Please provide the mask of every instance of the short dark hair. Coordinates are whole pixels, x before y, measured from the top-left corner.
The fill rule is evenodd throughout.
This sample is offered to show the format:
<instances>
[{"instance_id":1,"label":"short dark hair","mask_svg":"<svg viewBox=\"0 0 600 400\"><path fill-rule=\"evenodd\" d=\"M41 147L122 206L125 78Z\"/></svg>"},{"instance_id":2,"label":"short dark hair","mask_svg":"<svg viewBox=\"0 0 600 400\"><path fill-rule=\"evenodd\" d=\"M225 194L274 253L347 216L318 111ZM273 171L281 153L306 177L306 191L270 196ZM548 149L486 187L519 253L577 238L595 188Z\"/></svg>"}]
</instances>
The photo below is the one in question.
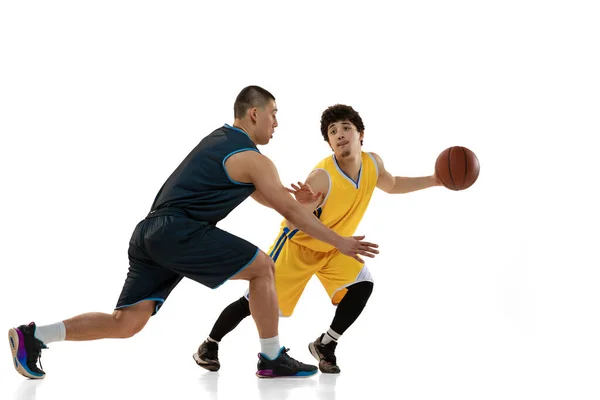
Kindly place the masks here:
<instances>
[{"instance_id":1,"label":"short dark hair","mask_svg":"<svg viewBox=\"0 0 600 400\"><path fill-rule=\"evenodd\" d=\"M242 118L247 111L249 109L253 107L263 107L271 100L275 101L275 97L268 91L258 86L246 86L238 95L234 104L234 118Z\"/></svg>"},{"instance_id":2,"label":"short dark hair","mask_svg":"<svg viewBox=\"0 0 600 400\"><path fill-rule=\"evenodd\" d=\"M364 133L364 125L362 119L357 111L356 111L350 106L341 104L337 104L327 108L322 114L321 119L321 132L325 141L329 143L328 130L329 125L336 122L348 120L354 125L355 125L359 133ZM364 143L361 139L361 145Z\"/></svg>"}]
</instances>

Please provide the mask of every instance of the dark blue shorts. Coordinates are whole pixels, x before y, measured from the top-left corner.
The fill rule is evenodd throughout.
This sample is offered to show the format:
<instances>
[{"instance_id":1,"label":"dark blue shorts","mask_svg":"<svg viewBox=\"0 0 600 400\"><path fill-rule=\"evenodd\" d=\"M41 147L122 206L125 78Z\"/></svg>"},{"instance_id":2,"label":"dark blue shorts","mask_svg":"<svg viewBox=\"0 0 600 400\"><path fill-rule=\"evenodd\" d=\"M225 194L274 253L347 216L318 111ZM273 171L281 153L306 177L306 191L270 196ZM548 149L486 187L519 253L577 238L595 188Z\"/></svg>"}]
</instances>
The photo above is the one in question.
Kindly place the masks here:
<instances>
[{"instance_id":1,"label":"dark blue shorts","mask_svg":"<svg viewBox=\"0 0 600 400\"><path fill-rule=\"evenodd\" d=\"M210 288L215 289L249 265L257 256L259 249L254 245L211 224L190 219L182 211L162 210L150 215L136 226L130 241L128 253L130 266L116 309L133 305L144 300L155 300L157 305L153 315L158 311L170 293L184 276Z\"/></svg>"}]
</instances>

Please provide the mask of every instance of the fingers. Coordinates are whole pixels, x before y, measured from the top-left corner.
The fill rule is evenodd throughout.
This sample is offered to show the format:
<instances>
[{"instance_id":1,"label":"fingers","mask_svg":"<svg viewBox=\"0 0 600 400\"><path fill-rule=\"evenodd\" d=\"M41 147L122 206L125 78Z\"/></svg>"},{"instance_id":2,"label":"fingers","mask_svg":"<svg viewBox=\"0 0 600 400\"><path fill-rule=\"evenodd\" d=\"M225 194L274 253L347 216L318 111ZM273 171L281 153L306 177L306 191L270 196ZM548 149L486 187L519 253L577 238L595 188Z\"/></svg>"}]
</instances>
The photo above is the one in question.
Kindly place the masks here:
<instances>
[{"instance_id":1,"label":"fingers","mask_svg":"<svg viewBox=\"0 0 600 400\"><path fill-rule=\"evenodd\" d=\"M314 193L310 185L301 183L299 181L300 187L301 189L306 191L310 193L312 195L314 195Z\"/></svg>"},{"instance_id":2,"label":"fingers","mask_svg":"<svg viewBox=\"0 0 600 400\"><path fill-rule=\"evenodd\" d=\"M361 246L365 246L371 248L377 248L379 247L377 244L369 242L362 241L365 237L365 235L360 235L362 236L353 236L353 240L354 239L360 242Z\"/></svg>"},{"instance_id":3,"label":"fingers","mask_svg":"<svg viewBox=\"0 0 600 400\"><path fill-rule=\"evenodd\" d=\"M373 243L360 241L361 246L372 248L376 248L380 247L378 245Z\"/></svg>"},{"instance_id":4,"label":"fingers","mask_svg":"<svg viewBox=\"0 0 600 400\"><path fill-rule=\"evenodd\" d=\"M361 259L361 256L371 258L375 258L375 254L379 254L379 251L367 248L360 248L351 251L345 254L353 258L362 263L365 261Z\"/></svg>"},{"instance_id":5,"label":"fingers","mask_svg":"<svg viewBox=\"0 0 600 400\"><path fill-rule=\"evenodd\" d=\"M357 255L355 255L352 257L362 264L366 263L363 261L365 260L363 260Z\"/></svg>"},{"instance_id":6,"label":"fingers","mask_svg":"<svg viewBox=\"0 0 600 400\"><path fill-rule=\"evenodd\" d=\"M305 185L301 182L297 182L297 184L292 183L291 185L297 190L301 190L304 189Z\"/></svg>"},{"instance_id":7,"label":"fingers","mask_svg":"<svg viewBox=\"0 0 600 400\"><path fill-rule=\"evenodd\" d=\"M375 254L362 250L357 253L360 254L366 257L373 258L375 258ZM378 253L377 251L376 255Z\"/></svg>"},{"instance_id":8,"label":"fingers","mask_svg":"<svg viewBox=\"0 0 600 400\"><path fill-rule=\"evenodd\" d=\"M374 258L376 254L379 254L379 250L377 250L378 246L377 244L370 243L364 242L360 242L360 244L357 250L356 249L356 253L370 258Z\"/></svg>"},{"instance_id":9,"label":"fingers","mask_svg":"<svg viewBox=\"0 0 600 400\"><path fill-rule=\"evenodd\" d=\"M379 254L379 252L380 251L371 249L365 248L361 248L357 250L356 249L356 253L371 257L372 258L374 258L375 255Z\"/></svg>"},{"instance_id":10,"label":"fingers","mask_svg":"<svg viewBox=\"0 0 600 400\"><path fill-rule=\"evenodd\" d=\"M295 189L296 191L305 190L310 192L313 193L313 191L310 185L302 183L303 182L297 182L297 184L293 183L292 182L291 187Z\"/></svg>"}]
</instances>

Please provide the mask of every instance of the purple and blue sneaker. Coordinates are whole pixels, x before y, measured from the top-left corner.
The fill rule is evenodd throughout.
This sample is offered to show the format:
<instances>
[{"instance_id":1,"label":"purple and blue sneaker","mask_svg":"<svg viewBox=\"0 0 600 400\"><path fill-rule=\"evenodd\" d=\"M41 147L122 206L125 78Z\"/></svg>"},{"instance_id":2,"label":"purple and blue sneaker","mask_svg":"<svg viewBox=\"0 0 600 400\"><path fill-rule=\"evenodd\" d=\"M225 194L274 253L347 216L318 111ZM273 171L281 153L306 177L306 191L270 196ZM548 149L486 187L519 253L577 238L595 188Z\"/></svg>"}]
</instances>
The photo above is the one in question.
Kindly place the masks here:
<instances>
[{"instance_id":1,"label":"purple and blue sneaker","mask_svg":"<svg viewBox=\"0 0 600 400\"><path fill-rule=\"evenodd\" d=\"M46 373L36 365L41 357L41 350L47 348L46 345L39 340L34 336L36 328L35 322L32 322L28 325L22 325L17 328L11 328L8 333L11 350L13 358L13 364L18 373L30 379L43 379Z\"/></svg>"},{"instance_id":2,"label":"purple and blue sneaker","mask_svg":"<svg viewBox=\"0 0 600 400\"><path fill-rule=\"evenodd\" d=\"M261 378L292 377L306 377L311 376L317 373L318 369L316 366L302 363L290 357L287 353L289 349L282 347L279 354L276 358L271 360L262 353L257 354L259 359L257 366L257 370L256 375Z\"/></svg>"}]
</instances>

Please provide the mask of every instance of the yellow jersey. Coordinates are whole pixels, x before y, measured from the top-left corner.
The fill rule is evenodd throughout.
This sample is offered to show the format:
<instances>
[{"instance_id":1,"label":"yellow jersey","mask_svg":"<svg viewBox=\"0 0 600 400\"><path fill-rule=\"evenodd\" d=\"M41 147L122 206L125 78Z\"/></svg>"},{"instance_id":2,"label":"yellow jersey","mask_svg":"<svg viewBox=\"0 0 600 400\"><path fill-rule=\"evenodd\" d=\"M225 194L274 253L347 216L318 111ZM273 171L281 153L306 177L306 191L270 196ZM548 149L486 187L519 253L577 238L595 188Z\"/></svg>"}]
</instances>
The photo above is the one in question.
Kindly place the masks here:
<instances>
[{"instance_id":1,"label":"yellow jersey","mask_svg":"<svg viewBox=\"0 0 600 400\"><path fill-rule=\"evenodd\" d=\"M324 159L316 165L314 169L320 169L325 171L329 178L329 189L323 202L314 212L323 224L342 236L353 236L368 206L378 179L378 170L376 161L370 153L361 152L361 165L356 183L342 171L333 155ZM297 244L319 252L329 252L335 248L331 245L316 239L299 230L289 231L284 220L281 227L288 239Z\"/></svg>"}]
</instances>

